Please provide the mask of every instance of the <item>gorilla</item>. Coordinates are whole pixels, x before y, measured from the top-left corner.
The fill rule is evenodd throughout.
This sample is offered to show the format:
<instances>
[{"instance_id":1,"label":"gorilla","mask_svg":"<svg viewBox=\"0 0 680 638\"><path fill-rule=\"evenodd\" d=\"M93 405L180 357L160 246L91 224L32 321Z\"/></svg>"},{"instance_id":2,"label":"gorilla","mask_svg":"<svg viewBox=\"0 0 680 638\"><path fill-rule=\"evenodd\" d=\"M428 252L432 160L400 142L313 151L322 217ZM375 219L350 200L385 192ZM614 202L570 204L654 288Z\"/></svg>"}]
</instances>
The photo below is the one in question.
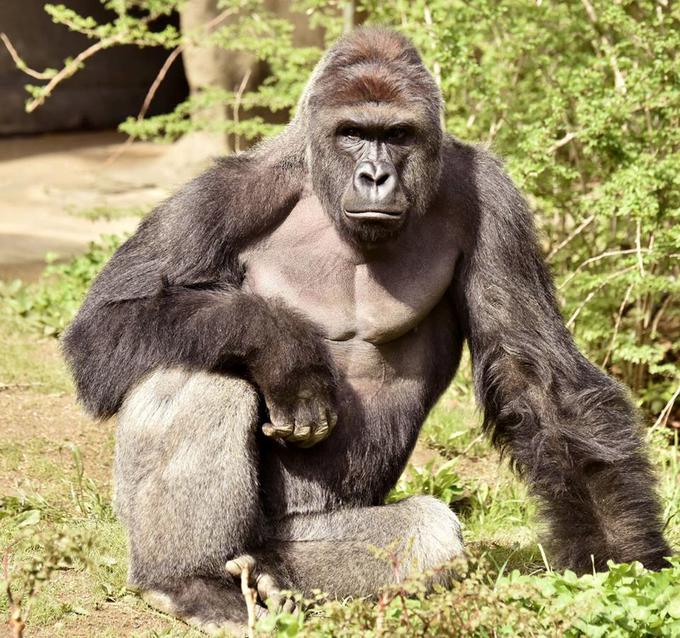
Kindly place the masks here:
<instances>
[{"instance_id":1,"label":"gorilla","mask_svg":"<svg viewBox=\"0 0 680 638\"><path fill-rule=\"evenodd\" d=\"M476 392L484 411L484 426L543 504L556 563L582 572L615 561L639 560L650 568L661 568L670 552L663 536L653 477L633 409L623 389L580 355L560 316L551 279L539 251L528 207L498 161L484 149L463 143L442 130L442 98L411 42L388 29L362 28L338 42L316 67L291 124L278 136L246 152L221 159L149 215L103 269L63 341L82 402L96 417L118 416L115 471L115 506L129 533L130 581L151 603L208 631L245 621L245 609L237 577L247 569L263 601L283 588L306 592L319 588L334 596L369 595L398 577L370 548L397 546L407 570L428 570L463 552L457 516L434 497L415 497L385 506L384 499L404 468L426 416L454 376L465 340L471 351Z\"/></svg>"}]
</instances>

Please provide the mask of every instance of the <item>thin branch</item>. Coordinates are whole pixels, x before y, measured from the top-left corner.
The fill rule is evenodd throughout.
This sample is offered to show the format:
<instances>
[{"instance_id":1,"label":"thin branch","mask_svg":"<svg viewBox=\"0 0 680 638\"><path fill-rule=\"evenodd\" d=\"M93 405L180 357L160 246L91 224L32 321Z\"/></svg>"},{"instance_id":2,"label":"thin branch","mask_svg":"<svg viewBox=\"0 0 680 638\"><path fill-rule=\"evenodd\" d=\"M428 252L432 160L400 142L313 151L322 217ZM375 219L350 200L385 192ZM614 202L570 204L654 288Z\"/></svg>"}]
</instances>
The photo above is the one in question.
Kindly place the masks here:
<instances>
[{"instance_id":1,"label":"thin branch","mask_svg":"<svg viewBox=\"0 0 680 638\"><path fill-rule=\"evenodd\" d=\"M350 33L354 30L355 24L355 13L356 9L354 0L346 0L343 4L343 33Z\"/></svg>"},{"instance_id":2,"label":"thin branch","mask_svg":"<svg viewBox=\"0 0 680 638\"><path fill-rule=\"evenodd\" d=\"M583 309L593 298L593 297L613 279L635 268L635 266L630 266L610 274L601 281L595 289L591 291L577 308L569 319L566 324L567 328L571 328L573 325L576 319Z\"/></svg>"},{"instance_id":3,"label":"thin branch","mask_svg":"<svg viewBox=\"0 0 680 638\"><path fill-rule=\"evenodd\" d=\"M189 42L185 42L171 51L151 85L146 95L141 108L136 118L137 123L143 120L157 91L172 65L176 59L184 50L187 46ZM229 16L235 13L234 8L226 9L217 16L206 23L200 28L205 31L210 31ZM106 164L110 164L117 160L129 147L133 143L135 136L131 134L127 138L123 144L118 147L106 161Z\"/></svg>"},{"instance_id":4,"label":"thin branch","mask_svg":"<svg viewBox=\"0 0 680 638\"><path fill-rule=\"evenodd\" d=\"M144 99L143 104L135 120L139 122L143 120L158 89L175 60L181 54L186 45L180 45L174 49L168 56L151 85ZM126 149L131 145L134 140L134 135L129 135L124 143L119 146L106 161L106 165L112 163L119 158Z\"/></svg>"},{"instance_id":5,"label":"thin branch","mask_svg":"<svg viewBox=\"0 0 680 638\"><path fill-rule=\"evenodd\" d=\"M429 31L431 32L432 38L433 46L436 47L436 40L432 31L433 25L433 21L431 12L429 6L425 3L424 12L424 19ZM437 85L441 90L441 64L436 60L433 65L433 75L435 79Z\"/></svg>"},{"instance_id":6,"label":"thin branch","mask_svg":"<svg viewBox=\"0 0 680 638\"><path fill-rule=\"evenodd\" d=\"M558 290L562 290L576 275L581 270L585 267L602 259L614 256L619 256L629 254L638 253L637 249L626 249L620 250L608 251L587 259L583 262L559 285ZM649 252L649 249L641 249L642 252Z\"/></svg>"},{"instance_id":7,"label":"thin branch","mask_svg":"<svg viewBox=\"0 0 680 638\"><path fill-rule=\"evenodd\" d=\"M33 69L28 66L25 61L21 58L8 37L5 33L0 33L0 39L4 44L17 68L33 78L40 80L49 80L54 76L54 72L50 72L46 71L40 72Z\"/></svg>"},{"instance_id":8,"label":"thin branch","mask_svg":"<svg viewBox=\"0 0 680 638\"><path fill-rule=\"evenodd\" d=\"M58 84L75 74L75 73L85 61L100 51L122 41L122 35L118 34L117 35L102 39L81 52L58 72L52 77L48 84L42 87L42 94L36 97L26 105L26 112L30 113L43 104Z\"/></svg>"},{"instance_id":9,"label":"thin branch","mask_svg":"<svg viewBox=\"0 0 680 638\"><path fill-rule=\"evenodd\" d=\"M670 399L664 407L658 417L651 429L653 431L660 427L665 427L675 402L680 394L680 384Z\"/></svg>"},{"instance_id":10,"label":"thin branch","mask_svg":"<svg viewBox=\"0 0 680 638\"><path fill-rule=\"evenodd\" d=\"M581 0L590 21L593 25L596 31L600 36L602 46L608 56L610 66L614 75L615 85L615 90L621 94L626 94L626 85L624 76L620 70L616 56L614 52L614 46L610 40L601 30L598 23L598 18L593 6L589 0Z\"/></svg>"},{"instance_id":11,"label":"thin branch","mask_svg":"<svg viewBox=\"0 0 680 638\"><path fill-rule=\"evenodd\" d=\"M652 339L656 337L658 333L658 325L660 321L661 317L670 304L675 297L669 293L662 302L660 306L656 312L652 320L650 328L649 333Z\"/></svg>"},{"instance_id":12,"label":"thin branch","mask_svg":"<svg viewBox=\"0 0 680 638\"><path fill-rule=\"evenodd\" d=\"M578 135L574 132L567 132L562 138L558 140L547 150L550 155L560 148L564 146L574 139Z\"/></svg>"},{"instance_id":13,"label":"thin branch","mask_svg":"<svg viewBox=\"0 0 680 638\"><path fill-rule=\"evenodd\" d=\"M641 223L638 218L636 225L636 248L638 264L640 272L640 275L644 277L644 268L641 250Z\"/></svg>"},{"instance_id":14,"label":"thin branch","mask_svg":"<svg viewBox=\"0 0 680 638\"><path fill-rule=\"evenodd\" d=\"M596 218L593 214L587 218L567 237L555 247L552 249L546 258L547 261L550 261L556 254L576 237Z\"/></svg>"},{"instance_id":15,"label":"thin branch","mask_svg":"<svg viewBox=\"0 0 680 638\"><path fill-rule=\"evenodd\" d=\"M615 341L619 331L624 311L633 288L633 284L630 284L627 289L617 314L614 328L608 349L601 365L605 368L614 349Z\"/></svg>"},{"instance_id":16,"label":"thin branch","mask_svg":"<svg viewBox=\"0 0 680 638\"><path fill-rule=\"evenodd\" d=\"M244 75L235 96L233 108L233 121L237 126L239 122L239 112L243 95L251 75L251 69L248 69ZM234 148L236 152L240 152L240 141L238 133L236 133L234 139Z\"/></svg>"}]
</instances>

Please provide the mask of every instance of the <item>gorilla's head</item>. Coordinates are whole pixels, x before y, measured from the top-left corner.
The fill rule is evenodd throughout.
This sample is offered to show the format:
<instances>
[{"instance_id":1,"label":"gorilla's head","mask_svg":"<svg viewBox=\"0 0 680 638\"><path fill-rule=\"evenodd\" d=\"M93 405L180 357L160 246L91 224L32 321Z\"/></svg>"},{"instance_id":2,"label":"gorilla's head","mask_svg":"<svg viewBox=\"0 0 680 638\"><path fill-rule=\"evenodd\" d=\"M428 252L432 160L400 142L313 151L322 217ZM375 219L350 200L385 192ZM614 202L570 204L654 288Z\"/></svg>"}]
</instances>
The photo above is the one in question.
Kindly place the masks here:
<instances>
[{"instance_id":1,"label":"gorilla's head","mask_svg":"<svg viewBox=\"0 0 680 638\"><path fill-rule=\"evenodd\" d=\"M391 31L365 27L344 38L327 53L313 75L300 107L307 131L307 155L315 191L325 210L345 237L357 244L370 245L392 239L414 218L425 214L439 185L442 135L441 121L442 99L436 83L424 66L417 51L407 39Z\"/></svg>"}]
</instances>

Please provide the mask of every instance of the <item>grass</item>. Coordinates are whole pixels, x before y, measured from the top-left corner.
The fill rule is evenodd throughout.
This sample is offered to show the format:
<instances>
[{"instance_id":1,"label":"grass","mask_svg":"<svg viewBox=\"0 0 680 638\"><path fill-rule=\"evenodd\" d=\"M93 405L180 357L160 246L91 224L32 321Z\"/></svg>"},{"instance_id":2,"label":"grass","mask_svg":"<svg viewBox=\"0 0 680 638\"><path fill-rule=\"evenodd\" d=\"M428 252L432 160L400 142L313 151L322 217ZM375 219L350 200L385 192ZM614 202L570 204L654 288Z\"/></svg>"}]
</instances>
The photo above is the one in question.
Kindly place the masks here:
<instances>
[{"instance_id":1,"label":"grass","mask_svg":"<svg viewBox=\"0 0 680 638\"><path fill-rule=\"evenodd\" d=\"M404 475L393 498L425 492L444 498L459 512L467 544L475 558L467 568L467 577L450 587L426 595L421 578L385 591L378 603L359 600L326 602L304 616L300 613L271 617L260 629L280 636L434 635L469 636L680 636L680 565L653 575L635 565L616 566L607 574L582 577L552 572L538 544L536 509L526 492L480 434L479 417L466 390L464 374L461 385L453 386L432 413L421 436L421 447L427 448L429 463ZM6 569L15 601L23 595L23 605L30 604L26 636L73 637L86 636L191 637L200 635L186 626L153 611L126 587L127 552L124 532L111 509L111 463L113 452L113 424L96 424L81 414L74 402L72 386L53 339L36 338L24 322L0 315L0 344L5 354L0 363L0 547L4 549ZM651 433L652 458L661 477L660 488L669 538L676 547L680 544L680 458L677 442L664 430ZM7 596L0 596L0 615L7 617L9 610Z\"/></svg>"}]
</instances>

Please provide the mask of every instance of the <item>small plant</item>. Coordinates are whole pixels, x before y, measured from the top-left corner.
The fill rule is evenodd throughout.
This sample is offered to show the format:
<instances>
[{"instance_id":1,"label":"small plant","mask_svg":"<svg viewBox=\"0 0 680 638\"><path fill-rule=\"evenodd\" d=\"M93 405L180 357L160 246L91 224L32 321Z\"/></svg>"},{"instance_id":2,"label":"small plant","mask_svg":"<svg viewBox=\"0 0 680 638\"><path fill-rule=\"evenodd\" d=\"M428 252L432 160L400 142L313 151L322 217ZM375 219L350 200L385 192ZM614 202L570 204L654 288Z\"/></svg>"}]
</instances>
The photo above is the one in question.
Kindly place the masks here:
<instances>
[{"instance_id":1,"label":"small plant","mask_svg":"<svg viewBox=\"0 0 680 638\"><path fill-rule=\"evenodd\" d=\"M57 255L48 255L46 259L49 264L37 282L32 284L25 284L18 280L0 289L0 294L11 311L23 318L36 330L44 336L60 336L79 308L92 281L121 243L122 237L110 235L102 237L98 242L92 242L85 253L64 263L57 263Z\"/></svg>"},{"instance_id":2,"label":"small plant","mask_svg":"<svg viewBox=\"0 0 680 638\"><path fill-rule=\"evenodd\" d=\"M397 484L385 500L389 503L400 501L409 496L420 494L431 495L450 505L463 499L465 490L461 480L455 469L455 461L449 461L434 469L434 460L427 463L424 467L420 468L410 465L400 478Z\"/></svg>"},{"instance_id":3,"label":"small plant","mask_svg":"<svg viewBox=\"0 0 680 638\"><path fill-rule=\"evenodd\" d=\"M22 638L31 607L40 590L52 577L56 571L71 569L79 565L87 566L89 553L92 543L91 537L87 534L67 528L59 532L47 531L36 531L33 524L25 528L24 532L14 544L5 550L3 557L1 585L5 592L9 609L9 618L8 623L12 638ZM39 549L31 557L18 563L12 571L11 564L12 553L20 547L30 547Z\"/></svg>"}]
</instances>

